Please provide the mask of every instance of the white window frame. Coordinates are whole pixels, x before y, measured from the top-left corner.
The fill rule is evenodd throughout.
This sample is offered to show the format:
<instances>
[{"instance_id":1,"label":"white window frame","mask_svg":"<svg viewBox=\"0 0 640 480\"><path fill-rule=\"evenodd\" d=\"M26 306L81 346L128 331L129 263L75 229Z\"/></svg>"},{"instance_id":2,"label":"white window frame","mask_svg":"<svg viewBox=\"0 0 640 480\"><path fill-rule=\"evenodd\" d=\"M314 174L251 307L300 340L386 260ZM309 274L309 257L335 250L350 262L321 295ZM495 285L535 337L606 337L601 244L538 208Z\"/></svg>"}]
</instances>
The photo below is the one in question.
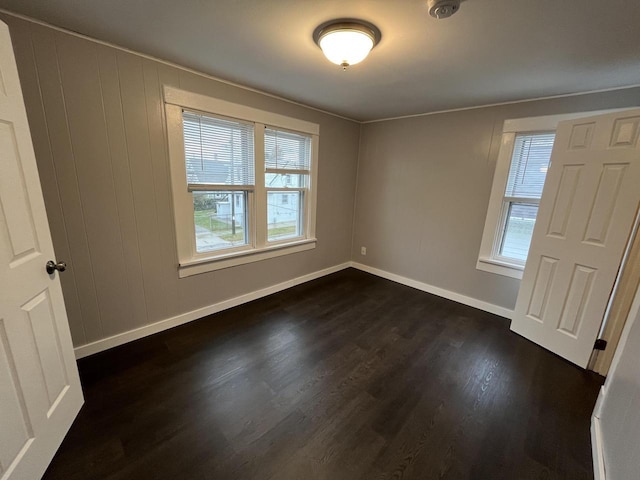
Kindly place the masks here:
<instances>
[{"instance_id":1,"label":"white window frame","mask_svg":"<svg viewBox=\"0 0 640 480\"><path fill-rule=\"evenodd\" d=\"M303 251L315 248L317 243L316 234L317 177L319 136L319 125L309 122L273 113L164 85L164 95L172 192L178 260L179 278ZM182 113L184 109L210 115L227 117L254 123L255 187L248 195L246 211L249 230L248 245L217 251L198 253L196 249L192 194L187 187ZM275 242L267 242L267 198L265 185L264 146L264 134L265 126L310 135L312 140L312 156L307 188L304 197L304 223L302 236ZM234 187L219 186L217 190L233 190Z\"/></svg>"},{"instance_id":2,"label":"white window frame","mask_svg":"<svg viewBox=\"0 0 640 480\"><path fill-rule=\"evenodd\" d=\"M487 213L478 260L476 265L477 269L518 279L522 278L525 262L520 262L516 260L503 257L499 255L500 247L504 233L505 217L508 213L505 204L506 200L532 204L540 202L528 198L518 199L505 197L507 182L512 159L516 135L520 134L543 133L555 132L558 122L616 111L620 109L611 110L565 114L504 120L503 130Z\"/></svg>"}]
</instances>

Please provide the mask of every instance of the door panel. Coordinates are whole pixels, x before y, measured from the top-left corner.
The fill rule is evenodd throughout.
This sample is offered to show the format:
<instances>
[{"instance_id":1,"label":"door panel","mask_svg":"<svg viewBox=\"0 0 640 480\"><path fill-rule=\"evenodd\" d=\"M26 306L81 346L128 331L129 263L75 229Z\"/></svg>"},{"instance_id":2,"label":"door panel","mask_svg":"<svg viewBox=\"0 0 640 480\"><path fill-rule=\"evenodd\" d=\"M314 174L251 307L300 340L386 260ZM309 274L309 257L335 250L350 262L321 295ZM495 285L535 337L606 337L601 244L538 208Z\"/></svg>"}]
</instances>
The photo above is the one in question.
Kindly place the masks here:
<instances>
[{"instance_id":1,"label":"door panel","mask_svg":"<svg viewBox=\"0 0 640 480\"><path fill-rule=\"evenodd\" d=\"M575 196L583 165L565 165L563 169L558 190L556 194L556 199L547 233L548 236L554 236L565 240L569 217L572 209Z\"/></svg>"},{"instance_id":2,"label":"door panel","mask_svg":"<svg viewBox=\"0 0 640 480\"><path fill-rule=\"evenodd\" d=\"M546 307L557 269L559 259L542 256L539 264L538 271L534 285L531 299L527 315L536 320L542 322L546 311Z\"/></svg>"},{"instance_id":3,"label":"door panel","mask_svg":"<svg viewBox=\"0 0 640 480\"><path fill-rule=\"evenodd\" d=\"M28 317L36 347L37 357L32 360L39 365L43 373L44 384L49 401L49 408L54 405L63 391L69 385L60 349L60 344L58 336L50 298L46 291L39 294L21 308Z\"/></svg>"},{"instance_id":4,"label":"door panel","mask_svg":"<svg viewBox=\"0 0 640 480\"><path fill-rule=\"evenodd\" d=\"M604 246L611 223L612 215L617 205L619 196L621 184L628 164L614 164L612 165L605 165L602 170L599 183L589 218L583 241L594 244Z\"/></svg>"},{"instance_id":5,"label":"door panel","mask_svg":"<svg viewBox=\"0 0 640 480\"><path fill-rule=\"evenodd\" d=\"M33 439L33 432L29 422L24 399L19 384L18 377L9 346L5 327L4 319L0 319L0 406L0 432L11 432L11 435L0 435L0 472L4 472L25 446L28 440Z\"/></svg>"},{"instance_id":6,"label":"door panel","mask_svg":"<svg viewBox=\"0 0 640 480\"><path fill-rule=\"evenodd\" d=\"M20 155L17 148L17 142L13 126L5 121L0 121L0 150L3 154L3 160L0 164L0 200L5 200L1 203L10 207L3 210L5 232L9 239L11 248L6 253L10 253L9 262L13 264L29 254L36 252L38 248L26 190L25 182L20 163Z\"/></svg>"},{"instance_id":7,"label":"door panel","mask_svg":"<svg viewBox=\"0 0 640 480\"><path fill-rule=\"evenodd\" d=\"M640 148L638 144L640 125L640 110L631 110L559 123L549 169L511 327L514 331L583 367L587 365L609 298L640 200Z\"/></svg>"},{"instance_id":8,"label":"door panel","mask_svg":"<svg viewBox=\"0 0 640 480\"><path fill-rule=\"evenodd\" d=\"M581 265L574 265L574 269L560 317L558 328L560 331L574 337L576 336L583 319L584 308L589 302L593 285L597 270Z\"/></svg>"}]
</instances>

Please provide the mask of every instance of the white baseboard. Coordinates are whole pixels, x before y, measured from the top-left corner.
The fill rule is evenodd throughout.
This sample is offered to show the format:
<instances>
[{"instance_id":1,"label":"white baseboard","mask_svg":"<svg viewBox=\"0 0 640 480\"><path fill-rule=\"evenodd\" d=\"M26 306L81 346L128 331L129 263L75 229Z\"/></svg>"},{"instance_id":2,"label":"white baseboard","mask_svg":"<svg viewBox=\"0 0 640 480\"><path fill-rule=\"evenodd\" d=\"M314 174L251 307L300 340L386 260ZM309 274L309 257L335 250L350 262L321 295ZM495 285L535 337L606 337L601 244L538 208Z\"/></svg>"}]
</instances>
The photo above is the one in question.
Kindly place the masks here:
<instances>
[{"instance_id":1,"label":"white baseboard","mask_svg":"<svg viewBox=\"0 0 640 480\"><path fill-rule=\"evenodd\" d=\"M604 404L604 400L607 392L607 383L605 380L605 382L601 387L594 408L593 412L593 416L600 418L601 416L602 409Z\"/></svg>"},{"instance_id":2,"label":"white baseboard","mask_svg":"<svg viewBox=\"0 0 640 480\"><path fill-rule=\"evenodd\" d=\"M356 262L347 262L318 271L284 282L214 304L191 311L150 324L83 345L74 348L77 359L82 358L168 329L263 297L336 272L351 267L445 298L510 319L512 318L513 311L499 306L401 276Z\"/></svg>"},{"instance_id":3,"label":"white baseboard","mask_svg":"<svg viewBox=\"0 0 640 480\"><path fill-rule=\"evenodd\" d=\"M350 267L352 262L346 262L341 264L321 270L274 285L214 304L191 311L147 325L111 336L100 340L76 347L74 351L77 359L82 358L119 345L154 334L203 317L215 313L267 296L303 283L325 276Z\"/></svg>"},{"instance_id":4,"label":"white baseboard","mask_svg":"<svg viewBox=\"0 0 640 480\"><path fill-rule=\"evenodd\" d=\"M418 289L444 298L476 308L511 320L513 316L513 310L473 298L451 291L392 273L366 265L356 262L351 262L352 267L375 275L392 281Z\"/></svg>"},{"instance_id":5,"label":"white baseboard","mask_svg":"<svg viewBox=\"0 0 640 480\"><path fill-rule=\"evenodd\" d=\"M604 454L602 434L600 424L600 419L594 415L591 421L591 434L592 454L593 460L594 480L606 480L606 472L604 462Z\"/></svg>"}]
</instances>

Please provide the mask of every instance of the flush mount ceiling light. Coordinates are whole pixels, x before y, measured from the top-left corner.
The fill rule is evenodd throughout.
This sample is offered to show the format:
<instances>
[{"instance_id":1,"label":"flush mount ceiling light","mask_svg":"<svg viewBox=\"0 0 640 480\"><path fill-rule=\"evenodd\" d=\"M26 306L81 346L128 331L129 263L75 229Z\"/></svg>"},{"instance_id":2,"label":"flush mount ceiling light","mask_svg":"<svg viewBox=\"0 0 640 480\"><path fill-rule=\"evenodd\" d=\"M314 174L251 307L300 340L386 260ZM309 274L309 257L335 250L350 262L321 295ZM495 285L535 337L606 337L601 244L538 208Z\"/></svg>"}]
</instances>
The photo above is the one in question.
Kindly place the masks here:
<instances>
[{"instance_id":1,"label":"flush mount ceiling light","mask_svg":"<svg viewBox=\"0 0 640 480\"><path fill-rule=\"evenodd\" d=\"M366 58L372 48L379 42L381 35L379 30L374 25L358 20L335 20L316 27L313 36L314 40L322 50L325 55L331 62L341 66L346 70L346 67L359 63Z\"/></svg>"}]
</instances>

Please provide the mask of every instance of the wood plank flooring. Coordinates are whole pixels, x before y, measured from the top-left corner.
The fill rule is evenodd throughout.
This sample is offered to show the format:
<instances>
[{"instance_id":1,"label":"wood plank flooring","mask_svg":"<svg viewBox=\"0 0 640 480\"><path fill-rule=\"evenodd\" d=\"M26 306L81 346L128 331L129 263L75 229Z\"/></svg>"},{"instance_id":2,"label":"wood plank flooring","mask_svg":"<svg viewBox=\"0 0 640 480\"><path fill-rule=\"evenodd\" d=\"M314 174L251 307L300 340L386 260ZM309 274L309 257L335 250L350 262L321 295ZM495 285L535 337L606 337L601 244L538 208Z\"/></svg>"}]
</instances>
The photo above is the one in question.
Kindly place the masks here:
<instances>
[{"instance_id":1,"label":"wood plank flooring","mask_svg":"<svg viewBox=\"0 0 640 480\"><path fill-rule=\"evenodd\" d=\"M273 480L458 479L593 479L589 431L590 417L603 377L583 371L509 331L505 319L354 270L349 269L209 317L84 359L79 362L86 403L45 475L44 479L160 479Z\"/></svg>"}]
</instances>

